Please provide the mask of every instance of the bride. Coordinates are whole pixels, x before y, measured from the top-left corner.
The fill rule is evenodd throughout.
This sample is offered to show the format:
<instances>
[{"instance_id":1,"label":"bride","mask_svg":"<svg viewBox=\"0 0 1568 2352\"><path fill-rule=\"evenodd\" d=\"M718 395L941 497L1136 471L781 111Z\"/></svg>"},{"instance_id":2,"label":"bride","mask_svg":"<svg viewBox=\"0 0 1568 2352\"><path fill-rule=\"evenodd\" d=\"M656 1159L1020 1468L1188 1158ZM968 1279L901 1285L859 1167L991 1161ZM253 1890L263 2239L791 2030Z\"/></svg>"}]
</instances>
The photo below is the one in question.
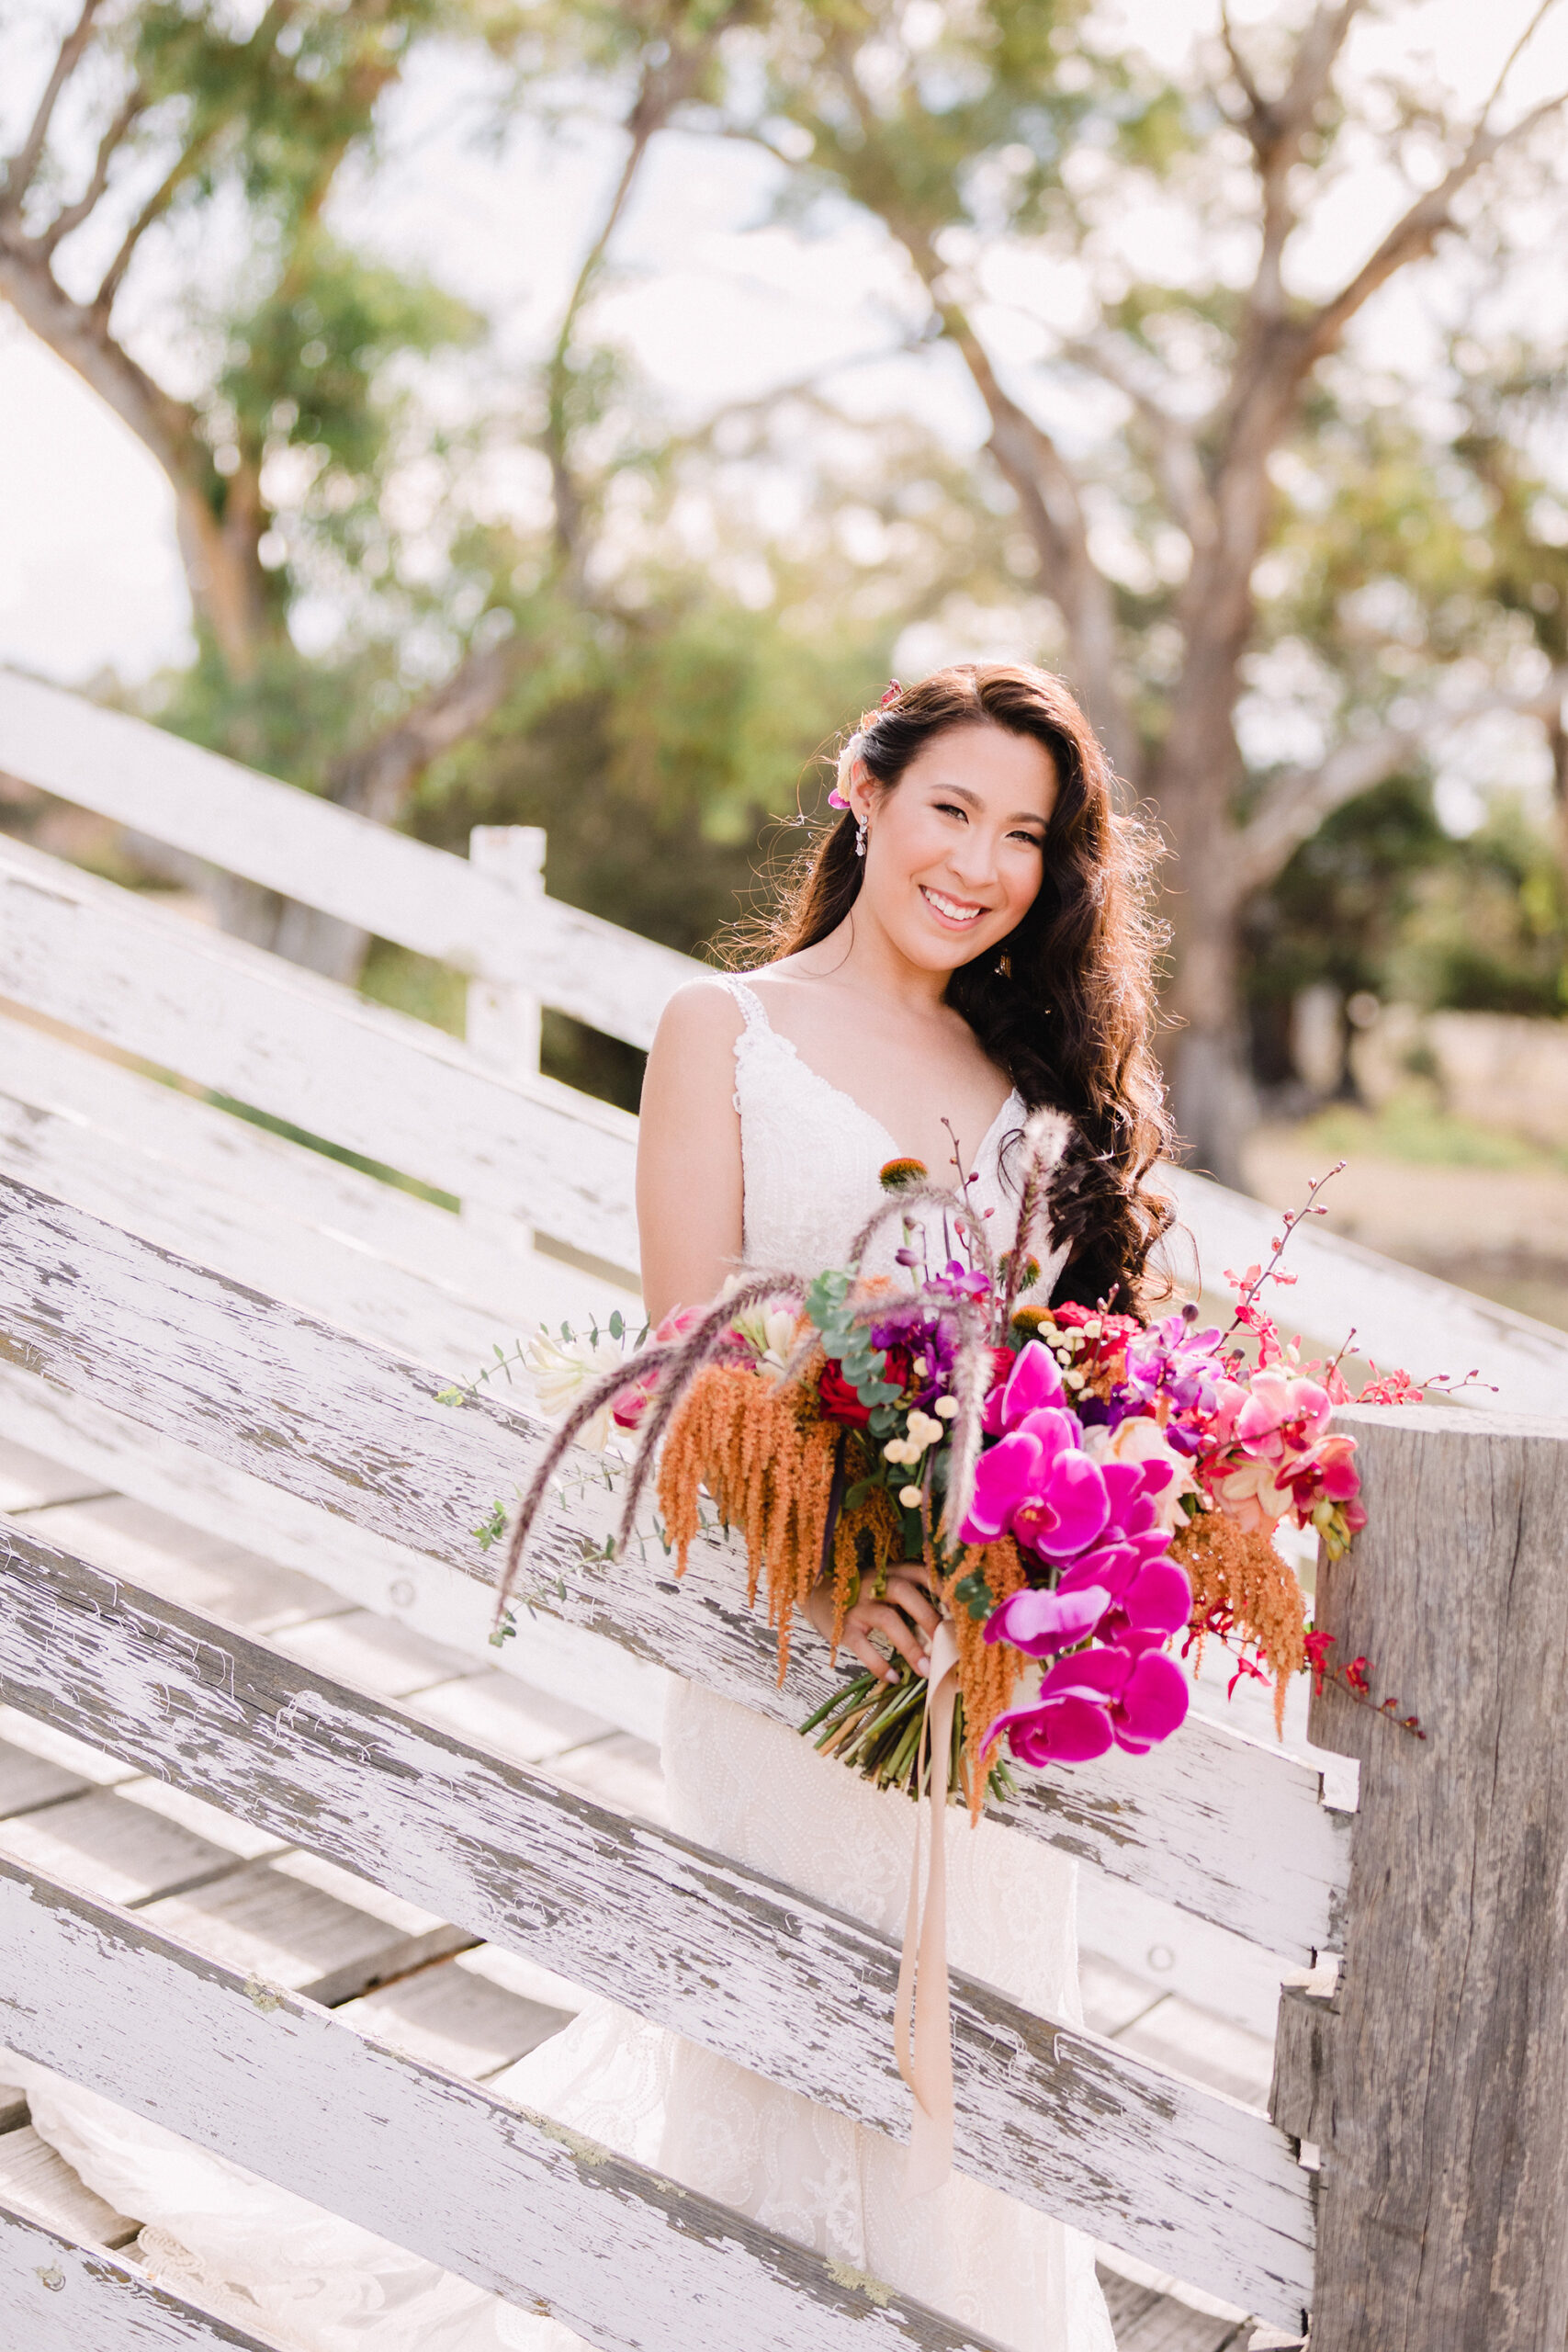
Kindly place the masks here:
<instances>
[{"instance_id":1,"label":"bride","mask_svg":"<svg viewBox=\"0 0 1568 2352\"><path fill-rule=\"evenodd\" d=\"M1148 1253L1168 1213L1143 1183L1167 1136L1151 1047L1153 939L1142 900L1148 850L1137 824L1116 813L1100 747L1060 681L1030 667L958 665L888 696L852 737L840 762L837 821L818 841L776 912L757 969L691 984L669 1004L648 1063L638 1159L638 1209L648 1314L712 1298L739 1264L836 1265L880 1196L879 1167L902 1156L965 1183L1000 1252L1012 1243L1022 1122L1043 1103L1067 1113L1074 1133L1053 1197L1055 1297L1136 1303ZM1115 2352L1088 2239L961 2174L911 2200L895 2143L605 2003L599 2003L491 2085L1019 2352ZM147 2267L305 2352L570 2352L581 2340L32 2068L6 2063L26 2075L36 2126L108 2201L142 2221ZM671 1819L677 1831L898 1938L908 1883L916 1812L903 1794L876 1790L784 1728L696 1686L677 1682L665 1722L664 1761ZM1078 2023L1074 1864L1007 1826L948 1815L950 1961L1034 2010ZM858 1661L891 1678L890 1651L923 1672L937 1611L919 1568L907 1566L849 1612L843 1642ZM832 1606L824 1591L808 1612L825 1636Z\"/></svg>"}]
</instances>

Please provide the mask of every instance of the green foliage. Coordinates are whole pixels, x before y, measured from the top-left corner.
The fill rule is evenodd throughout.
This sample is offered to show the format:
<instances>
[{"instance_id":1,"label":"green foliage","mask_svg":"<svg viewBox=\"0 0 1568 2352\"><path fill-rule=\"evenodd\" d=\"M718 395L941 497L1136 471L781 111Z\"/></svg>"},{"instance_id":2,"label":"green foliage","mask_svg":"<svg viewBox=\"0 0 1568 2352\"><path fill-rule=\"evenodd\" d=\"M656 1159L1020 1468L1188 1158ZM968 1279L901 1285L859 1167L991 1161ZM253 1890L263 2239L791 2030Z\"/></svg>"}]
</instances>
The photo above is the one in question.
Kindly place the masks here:
<instances>
[{"instance_id":1,"label":"green foliage","mask_svg":"<svg viewBox=\"0 0 1568 2352\"><path fill-rule=\"evenodd\" d=\"M1325 981L1347 996L1359 990L1421 1007L1556 1016L1568 1008L1568 896L1554 839L1513 800L1499 801L1476 833L1456 841L1437 822L1427 781L1405 775L1337 810L1248 909L1246 928L1246 980L1258 1073L1268 1083L1289 1075L1288 1029L1291 1001L1303 988Z\"/></svg>"},{"instance_id":2,"label":"green foliage","mask_svg":"<svg viewBox=\"0 0 1568 2352\"><path fill-rule=\"evenodd\" d=\"M535 823L547 829L550 890L689 953L733 922L751 891L756 832L770 816L792 813L804 783L809 806L817 801L811 764L819 747L881 689L889 653L883 632L818 651L782 628L775 614L751 612L714 595L700 598L670 584L671 604L595 628L567 614L536 624L539 661L493 722L431 771L419 791L410 820L422 838L460 848L475 823Z\"/></svg>"},{"instance_id":3,"label":"green foliage","mask_svg":"<svg viewBox=\"0 0 1568 2352\"><path fill-rule=\"evenodd\" d=\"M1336 1103L1314 1116L1301 1130L1302 1139L1326 1156L1358 1159L1382 1156L1412 1163L1506 1170L1551 1166L1551 1158L1516 1136L1446 1112L1435 1100L1430 1087L1415 1080L1399 1091L1375 1114L1348 1103Z\"/></svg>"},{"instance_id":4,"label":"green foliage","mask_svg":"<svg viewBox=\"0 0 1568 2352\"><path fill-rule=\"evenodd\" d=\"M1417 877L1411 911L1387 960L1387 993L1425 1007L1551 1016L1568 1011L1568 899L1554 842L1529 820L1517 802L1506 800L1495 807L1483 827L1462 844L1460 854L1430 866Z\"/></svg>"},{"instance_id":5,"label":"green foliage","mask_svg":"<svg viewBox=\"0 0 1568 2352\"><path fill-rule=\"evenodd\" d=\"M240 447L257 453L286 447L308 453L315 468L306 509L326 527L378 487L408 394L387 388L389 363L477 340L482 322L471 310L440 288L353 254L323 232L312 231L297 243L287 267L247 315L236 315L215 390L214 414L225 411Z\"/></svg>"}]
</instances>

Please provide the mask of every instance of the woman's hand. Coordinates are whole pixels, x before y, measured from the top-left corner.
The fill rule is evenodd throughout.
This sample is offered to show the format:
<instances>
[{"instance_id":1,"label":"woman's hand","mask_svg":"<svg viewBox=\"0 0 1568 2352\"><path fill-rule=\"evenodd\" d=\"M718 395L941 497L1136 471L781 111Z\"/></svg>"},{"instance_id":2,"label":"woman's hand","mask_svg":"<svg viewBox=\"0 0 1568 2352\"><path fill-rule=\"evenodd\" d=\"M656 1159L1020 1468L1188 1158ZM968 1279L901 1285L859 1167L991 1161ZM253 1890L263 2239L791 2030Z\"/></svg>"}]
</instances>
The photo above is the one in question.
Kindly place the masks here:
<instances>
[{"instance_id":1,"label":"woman's hand","mask_svg":"<svg viewBox=\"0 0 1568 2352\"><path fill-rule=\"evenodd\" d=\"M929 1644L939 1622L927 1569L918 1563L905 1562L888 1570L885 1597L877 1600L867 1588L845 1616L840 1644L884 1683L897 1679L897 1672L872 1637L876 1634L919 1675L929 1670ZM831 1641L835 1602L830 1580L816 1585L806 1602L806 1614L825 1640Z\"/></svg>"}]
</instances>

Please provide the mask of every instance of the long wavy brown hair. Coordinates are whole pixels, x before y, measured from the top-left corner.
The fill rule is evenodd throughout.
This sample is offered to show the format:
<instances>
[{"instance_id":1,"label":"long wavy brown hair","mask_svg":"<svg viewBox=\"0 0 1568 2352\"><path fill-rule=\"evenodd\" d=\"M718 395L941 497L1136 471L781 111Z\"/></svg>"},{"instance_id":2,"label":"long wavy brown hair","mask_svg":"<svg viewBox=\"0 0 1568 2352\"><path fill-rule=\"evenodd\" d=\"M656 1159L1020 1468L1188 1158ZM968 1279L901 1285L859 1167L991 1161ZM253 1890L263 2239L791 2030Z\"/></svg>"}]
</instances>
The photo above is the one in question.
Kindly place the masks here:
<instances>
[{"instance_id":1,"label":"long wavy brown hair","mask_svg":"<svg viewBox=\"0 0 1568 2352\"><path fill-rule=\"evenodd\" d=\"M1026 665L964 663L942 669L891 701L866 725L857 749L873 779L890 791L925 745L949 729L988 723L1041 742L1054 763L1059 787L1044 841L1043 886L1025 916L1000 946L953 970L945 994L1031 1110L1048 1105L1070 1115L1076 1136L1057 1172L1051 1201L1055 1235L1073 1248L1055 1297L1139 1312L1145 1297L1149 1252L1174 1216L1171 1204L1145 1182L1172 1136L1155 1054L1155 963L1164 937L1150 910L1150 884L1159 845L1146 825L1115 808L1111 770L1097 738L1066 685L1050 673ZM740 955L751 966L818 945L850 917L863 880L852 815L847 811L795 862L772 913L750 927Z\"/></svg>"}]
</instances>

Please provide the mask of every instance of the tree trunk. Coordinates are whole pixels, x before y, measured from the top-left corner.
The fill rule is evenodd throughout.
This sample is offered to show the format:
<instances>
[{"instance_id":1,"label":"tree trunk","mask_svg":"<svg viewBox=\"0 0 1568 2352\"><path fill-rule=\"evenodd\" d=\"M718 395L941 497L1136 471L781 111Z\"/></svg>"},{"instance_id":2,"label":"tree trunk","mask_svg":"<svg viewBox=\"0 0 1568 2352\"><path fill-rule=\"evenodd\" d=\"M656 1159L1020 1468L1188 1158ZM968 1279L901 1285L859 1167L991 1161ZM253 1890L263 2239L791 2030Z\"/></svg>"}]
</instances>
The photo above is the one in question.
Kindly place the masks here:
<instances>
[{"instance_id":1,"label":"tree trunk","mask_svg":"<svg viewBox=\"0 0 1568 2352\"><path fill-rule=\"evenodd\" d=\"M1245 891L1232 805L1241 767L1233 722L1241 654L1252 625L1246 550L1227 549L1224 537L1211 554L1195 565L1184 600L1188 653L1168 729L1147 790L1172 854L1164 888L1172 929L1173 971L1164 1005L1177 1024L1167 1057L1175 1118L1186 1159L1232 1186L1241 1185L1241 1147L1257 1116L1239 994L1239 920Z\"/></svg>"}]
</instances>

